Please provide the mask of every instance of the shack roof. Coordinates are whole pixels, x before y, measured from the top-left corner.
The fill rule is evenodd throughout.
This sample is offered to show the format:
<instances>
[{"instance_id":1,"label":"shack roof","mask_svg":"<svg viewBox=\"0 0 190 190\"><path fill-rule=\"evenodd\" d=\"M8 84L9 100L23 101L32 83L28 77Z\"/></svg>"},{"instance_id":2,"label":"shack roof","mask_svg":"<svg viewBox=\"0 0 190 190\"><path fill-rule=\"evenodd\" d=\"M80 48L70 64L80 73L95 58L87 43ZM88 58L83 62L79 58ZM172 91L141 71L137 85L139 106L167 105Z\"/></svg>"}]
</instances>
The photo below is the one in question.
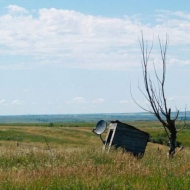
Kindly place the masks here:
<instances>
[{"instance_id":1,"label":"shack roof","mask_svg":"<svg viewBox=\"0 0 190 190\"><path fill-rule=\"evenodd\" d=\"M122 128L122 127L128 129L135 130L135 131L145 135L145 136L149 137L149 134L145 132L140 130L141 129L138 129L135 127L131 125L124 123L121 122L117 120L115 121L111 121L111 124L115 124L115 127L119 128L117 127Z\"/></svg>"}]
</instances>

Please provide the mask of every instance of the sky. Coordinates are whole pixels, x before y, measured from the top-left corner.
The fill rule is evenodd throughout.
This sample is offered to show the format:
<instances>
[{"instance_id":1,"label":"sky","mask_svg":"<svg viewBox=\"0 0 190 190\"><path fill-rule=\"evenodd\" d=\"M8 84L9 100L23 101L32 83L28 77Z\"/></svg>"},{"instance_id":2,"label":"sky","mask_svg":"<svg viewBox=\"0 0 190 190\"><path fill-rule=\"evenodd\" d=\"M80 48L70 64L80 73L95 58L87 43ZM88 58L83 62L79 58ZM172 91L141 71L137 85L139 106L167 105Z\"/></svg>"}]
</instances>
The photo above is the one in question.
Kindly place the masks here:
<instances>
[{"instance_id":1,"label":"sky","mask_svg":"<svg viewBox=\"0 0 190 190\"><path fill-rule=\"evenodd\" d=\"M169 44L167 54L167 65L165 91L168 105L174 112L176 108L181 111L190 110L190 90L189 86L190 76L190 4L187 0L180 1L176 0L161 1L151 0L103 0L74 0L64 1L56 0L52 1L48 0L0 0L0 115L52 114L129 113L144 111L134 103L130 91L137 102L144 107L149 108L146 99L138 88L144 90L141 65L142 55L140 49L139 41L142 31L146 43L150 48L153 41L153 47L150 58L149 67L150 76L153 76L154 71L152 66L154 61L158 74L162 73L158 36L163 44L168 35Z\"/></svg>"}]
</instances>

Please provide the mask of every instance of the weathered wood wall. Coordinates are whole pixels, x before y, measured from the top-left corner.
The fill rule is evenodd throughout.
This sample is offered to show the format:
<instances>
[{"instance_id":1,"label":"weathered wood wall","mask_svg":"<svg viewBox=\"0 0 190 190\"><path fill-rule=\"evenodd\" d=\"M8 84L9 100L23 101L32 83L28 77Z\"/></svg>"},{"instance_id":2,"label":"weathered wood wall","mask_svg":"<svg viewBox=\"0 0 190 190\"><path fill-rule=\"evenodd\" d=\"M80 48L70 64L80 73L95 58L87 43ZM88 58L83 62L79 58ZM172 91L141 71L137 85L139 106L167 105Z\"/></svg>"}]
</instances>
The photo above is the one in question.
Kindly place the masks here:
<instances>
[{"instance_id":1,"label":"weathered wood wall","mask_svg":"<svg viewBox=\"0 0 190 190\"><path fill-rule=\"evenodd\" d=\"M110 149L110 146L115 146L116 148L120 147L124 148L124 150L131 152L136 155L139 154L144 154L144 153L147 143L149 136L149 134L138 129L132 126L119 122L115 123L111 123L110 126L107 136L106 141L108 140L109 134L111 130L113 131L112 136L109 142L106 142Z\"/></svg>"}]
</instances>

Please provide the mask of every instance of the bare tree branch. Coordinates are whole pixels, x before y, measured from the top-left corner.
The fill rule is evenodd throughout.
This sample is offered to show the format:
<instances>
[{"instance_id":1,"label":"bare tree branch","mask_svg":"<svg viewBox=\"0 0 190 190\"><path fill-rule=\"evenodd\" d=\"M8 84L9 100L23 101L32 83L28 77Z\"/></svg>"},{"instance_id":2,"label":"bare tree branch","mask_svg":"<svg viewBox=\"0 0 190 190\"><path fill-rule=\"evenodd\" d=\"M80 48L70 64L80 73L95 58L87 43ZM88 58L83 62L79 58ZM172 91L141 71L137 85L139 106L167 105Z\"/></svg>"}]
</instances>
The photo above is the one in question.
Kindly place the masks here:
<instances>
[{"instance_id":1,"label":"bare tree branch","mask_svg":"<svg viewBox=\"0 0 190 190\"><path fill-rule=\"evenodd\" d=\"M142 71L144 82L145 94L142 90L138 84L138 88L143 95L146 99L150 106L149 110L145 108L139 104L137 102L134 98L131 91L131 85L130 88L130 92L133 100L139 107L145 111L149 112L152 114L160 121L164 128L166 134L167 134L170 144L169 155L173 155L175 153L175 149L176 135L178 131L176 129L175 122L177 119L179 115L179 110L176 109L176 114L174 118L172 119L171 117L172 113L170 108L167 107L167 100L165 95L165 91L166 69L166 57L168 46L168 35L166 35L165 43L163 44L158 36L162 66L162 77L159 77L155 66L154 61L153 60L153 65L155 77L157 82L157 88L156 86L151 78L148 73L148 65L150 57L153 47L153 40L149 49L148 47L148 43L144 39L143 33L141 30L141 39L139 39L139 43L141 51L142 57L141 63L142 67ZM185 119L186 121L186 116L185 114L184 127L186 126Z\"/></svg>"}]
</instances>

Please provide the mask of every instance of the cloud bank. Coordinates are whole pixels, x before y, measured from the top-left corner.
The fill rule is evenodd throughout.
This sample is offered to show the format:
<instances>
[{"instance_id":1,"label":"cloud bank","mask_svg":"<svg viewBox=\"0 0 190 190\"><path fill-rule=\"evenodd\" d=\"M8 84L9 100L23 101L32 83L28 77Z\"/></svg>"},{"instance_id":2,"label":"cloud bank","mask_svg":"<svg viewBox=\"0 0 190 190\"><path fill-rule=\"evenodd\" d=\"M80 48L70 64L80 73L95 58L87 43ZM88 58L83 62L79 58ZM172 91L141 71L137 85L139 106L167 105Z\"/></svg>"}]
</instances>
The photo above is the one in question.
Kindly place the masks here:
<instances>
[{"instance_id":1,"label":"cloud bank","mask_svg":"<svg viewBox=\"0 0 190 190\"><path fill-rule=\"evenodd\" d=\"M155 24L143 23L136 17L123 16L123 18L110 18L99 16L88 15L72 10L67 10L51 8L49 9L44 8L34 11L27 10L16 5L9 5L6 9L6 13L0 16L0 54L6 56L10 56L14 57L19 56L23 58L22 63L14 59L15 64L24 66L29 67L30 64L36 63L41 65L46 64L52 64L65 67L76 68L101 69L124 69L133 68L139 66L141 55L139 49L138 38L142 29L147 40L151 41L153 37L159 35L161 39L165 39L165 35L169 34L171 53L168 60L169 63L176 64L176 60L180 65L189 65L190 61L185 52L189 51L190 39L190 13L176 12L158 10L155 15ZM1 61L0 65L5 64L13 64L13 62L5 63ZM177 50L179 56L175 55ZM25 58L30 56L30 60ZM155 52L155 57L158 55Z\"/></svg>"}]
</instances>

